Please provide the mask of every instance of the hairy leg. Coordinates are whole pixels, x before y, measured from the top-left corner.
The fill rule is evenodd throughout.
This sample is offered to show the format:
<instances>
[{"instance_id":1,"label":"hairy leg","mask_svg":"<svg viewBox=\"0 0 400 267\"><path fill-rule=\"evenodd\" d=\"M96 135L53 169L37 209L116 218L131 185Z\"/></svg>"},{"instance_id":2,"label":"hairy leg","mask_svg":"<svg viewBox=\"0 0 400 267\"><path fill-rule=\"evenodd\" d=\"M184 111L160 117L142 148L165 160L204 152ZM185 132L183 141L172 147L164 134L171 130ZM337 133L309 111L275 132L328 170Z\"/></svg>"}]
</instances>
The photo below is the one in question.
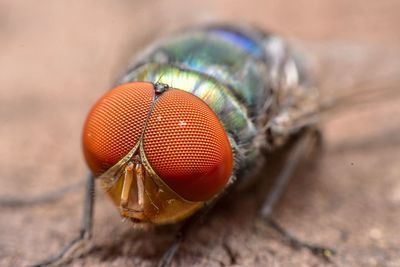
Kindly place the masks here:
<instances>
[{"instance_id":1,"label":"hairy leg","mask_svg":"<svg viewBox=\"0 0 400 267\"><path fill-rule=\"evenodd\" d=\"M293 149L291 150L286 162L281 171L278 175L276 181L262 206L260 213L261 218L272 228L279 233L290 246L296 249L303 248L308 250L313 254L328 260L335 254L335 251L331 249L307 243L299 240L290 234L282 227L278 223L272 219L272 213L276 204L281 197L291 177L303 159L310 150L310 148L320 141L320 136L314 132L307 132L302 136L300 137L294 145Z\"/></svg>"},{"instance_id":2,"label":"hairy leg","mask_svg":"<svg viewBox=\"0 0 400 267\"><path fill-rule=\"evenodd\" d=\"M78 237L74 239L56 255L51 257L44 261L38 264L33 265L32 267L51 266L55 266L67 262L80 255L86 252L87 246L91 238L92 232L93 211L94 203L95 184L94 178L92 174L90 174L87 180L85 195L84 207L83 214L83 218L80 232Z\"/></svg>"}]
</instances>

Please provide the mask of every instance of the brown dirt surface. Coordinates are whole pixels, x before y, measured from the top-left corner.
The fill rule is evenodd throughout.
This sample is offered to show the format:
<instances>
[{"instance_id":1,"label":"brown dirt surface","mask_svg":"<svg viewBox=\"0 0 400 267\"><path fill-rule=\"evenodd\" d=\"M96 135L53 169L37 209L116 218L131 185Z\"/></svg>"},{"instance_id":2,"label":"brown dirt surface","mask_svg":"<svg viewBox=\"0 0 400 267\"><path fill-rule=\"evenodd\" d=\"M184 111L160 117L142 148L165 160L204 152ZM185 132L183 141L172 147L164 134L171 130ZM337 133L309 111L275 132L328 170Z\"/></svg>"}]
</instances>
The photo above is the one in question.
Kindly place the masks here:
<instances>
[{"instance_id":1,"label":"brown dirt surface","mask_svg":"<svg viewBox=\"0 0 400 267\"><path fill-rule=\"evenodd\" d=\"M124 69L133 54L146 44L177 29L215 21L255 24L262 28L273 30L309 49L311 53L330 54L342 75L328 73L333 91L341 89L344 81L356 71L355 79L371 78L396 90L400 69L391 63L400 58L400 2L393 0L381 1L367 0L287 1L223 1L205 0L192 3L177 0L167 1L4 1L0 3L0 30L2 38L0 44L0 196L2 200L14 198L27 199L82 181L87 171L81 151L81 134L83 122L90 107ZM337 254L330 265L314 257L304 250L295 251L284 245L277 234L257 220L257 209L262 194L250 192L236 193L219 205L206 221L192 232L175 259L174 266L400 266L400 134L400 97L391 97L371 104L355 107L339 113L324 125L324 149L318 160L306 165L293 179L274 213L274 218L293 234L304 240L336 248ZM15 208L0 207L0 266L24 266L35 263L57 252L78 234L83 190L77 189L54 203ZM95 210L94 249L85 257L74 260L69 266L153 266L173 239L170 230L137 231L128 223L123 223L109 200L99 190ZM340 67L341 60L355 62L348 70ZM369 51L379 55L371 60ZM383 74L377 78L371 75L378 72Z\"/></svg>"}]
</instances>

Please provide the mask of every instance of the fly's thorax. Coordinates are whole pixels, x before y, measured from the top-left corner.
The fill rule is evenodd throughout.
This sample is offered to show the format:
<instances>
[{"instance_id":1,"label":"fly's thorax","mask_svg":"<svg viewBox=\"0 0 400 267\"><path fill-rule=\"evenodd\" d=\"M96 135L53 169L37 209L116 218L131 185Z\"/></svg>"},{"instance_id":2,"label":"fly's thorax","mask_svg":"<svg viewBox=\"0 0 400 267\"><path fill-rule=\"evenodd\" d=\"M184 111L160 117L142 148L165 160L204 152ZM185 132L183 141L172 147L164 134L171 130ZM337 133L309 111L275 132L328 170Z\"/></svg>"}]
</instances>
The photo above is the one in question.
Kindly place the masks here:
<instances>
[{"instance_id":1,"label":"fly's thorax","mask_svg":"<svg viewBox=\"0 0 400 267\"><path fill-rule=\"evenodd\" d=\"M245 143L250 142L254 137L256 133L256 129L252 119L248 115L248 108L241 102L237 99L230 88L219 81L207 75L188 69L183 69L173 65L154 63L149 63L139 67L129 74L129 78L133 81L159 82L171 85L172 87L181 89L203 100L214 112L218 117L220 121L223 125L226 131L234 136L237 142Z\"/></svg>"},{"instance_id":2,"label":"fly's thorax","mask_svg":"<svg viewBox=\"0 0 400 267\"><path fill-rule=\"evenodd\" d=\"M109 92L98 101L89 114L84 129L83 141L85 156L92 171L98 174L106 190L120 210L122 216L131 218L136 221L159 224L176 222L190 215L220 193L225 188L232 174L233 162L233 151L227 134L215 113L199 98L187 92L160 84L138 82L121 85Z\"/></svg>"},{"instance_id":3,"label":"fly's thorax","mask_svg":"<svg viewBox=\"0 0 400 267\"><path fill-rule=\"evenodd\" d=\"M158 43L135 61L132 68L128 72L120 81L120 83L134 81L135 71L139 66L151 63L156 63L167 66L174 66L184 70L189 70L213 78L222 84L227 86L237 100L247 108L250 114L262 107L266 97L268 97L268 93L265 89L266 85L270 80L267 76L269 71L265 63L263 55L262 37L259 35L259 42L254 41L239 34L236 34L227 30L212 28L187 32L170 38Z\"/></svg>"},{"instance_id":4,"label":"fly's thorax","mask_svg":"<svg viewBox=\"0 0 400 267\"><path fill-rule=\"evenodd\" d=\"M138 59L119 82L143 81L154 82L159 81L187 91L204 100L215 112L227 131L233 138L238 148L238 153L240 160L240 168L252 169L265 148L284 143L291 135L290 127L309 110L313 108L308 104L301 104L308 102L316 103L314 99L309 97L311 92L307 77L304 72L299 60L285 41L279 37L271 34L264 34L256 30L221 26L216 26L183 33L158 43Z\"/></svg>"}]
</instances>

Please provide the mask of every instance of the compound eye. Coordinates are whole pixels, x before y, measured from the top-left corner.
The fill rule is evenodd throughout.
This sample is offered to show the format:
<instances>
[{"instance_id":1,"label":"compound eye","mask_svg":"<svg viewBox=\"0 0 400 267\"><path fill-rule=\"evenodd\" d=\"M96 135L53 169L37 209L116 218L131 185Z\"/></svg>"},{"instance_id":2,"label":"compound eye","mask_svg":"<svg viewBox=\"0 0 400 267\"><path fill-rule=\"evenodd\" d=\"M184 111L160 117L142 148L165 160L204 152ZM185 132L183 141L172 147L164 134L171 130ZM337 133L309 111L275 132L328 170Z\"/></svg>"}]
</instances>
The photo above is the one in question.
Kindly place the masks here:
<instances>
[{"instance_id":1,"label":"compound eye","mask_svg":"<svg viewBox=\"0 0 400 267\"><path fill-rule=\"evenodd\" d=\"M170 89L160 96L156 103L148 122L144 136L144 151L147 159L155 172L169 187L186 200L193 201L204 201L208 200L222 190L227 183L232 172L233 164L233 156L231 148L226 132L215 114L202 100L191 94L178 89Z\"/></svg>"},{"instance_id":2,"label":"compound eye","mask_svg":"<svg viewBox=\"0 0 400 267\"><path fill-rule=\"evenodd\" d=\"M83 131L83 149L86 160L90 168L94 174L99 175L115 164L127 154L138 143L146 121L154 95L153 84L149 83L136 82L121 85L105 94L94 106L89 113Z\"/></svg>"}]
</instances>

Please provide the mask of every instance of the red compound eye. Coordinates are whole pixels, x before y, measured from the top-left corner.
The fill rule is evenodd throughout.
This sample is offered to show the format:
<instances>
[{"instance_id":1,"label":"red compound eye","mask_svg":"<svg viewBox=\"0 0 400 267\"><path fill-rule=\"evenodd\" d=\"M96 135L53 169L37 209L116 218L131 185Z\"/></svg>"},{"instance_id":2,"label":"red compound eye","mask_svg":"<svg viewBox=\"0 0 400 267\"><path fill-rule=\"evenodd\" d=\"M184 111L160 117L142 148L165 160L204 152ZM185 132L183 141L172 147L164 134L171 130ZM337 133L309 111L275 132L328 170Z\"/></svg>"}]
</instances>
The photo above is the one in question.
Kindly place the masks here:
<instances>
[{"instance_id":1,"label":"red compound eye","mask_svg":"<svg viewBox=\"0 0 400 267\"><path fill-rule=\"evenodd\" d=\"M144 137L144 148L147 159L154 170L164 182L183 198L192 201L204 201L209 199L224 188L231 174L233 165L233 157L231 147L225 131L214 112L201 100L189 93L175 89L169 89L158 99L147 126Z\"/></svg>"},{"instance_id":2,"label":"red compound eye","mask_svg":"<svg viewBox=\"0 0 400 267\"><path fill-rule=\"evenodd\" d=\"M101 98L95 105L90 112L85 123L83 133L83 149L86 160L92 172L98 175L102 173L112 166L125 156L135 145L138 142L146 121L154 95L153 83L146 83L137 82L124 84L110 91Z\"/></svg>"}]
</instances>

